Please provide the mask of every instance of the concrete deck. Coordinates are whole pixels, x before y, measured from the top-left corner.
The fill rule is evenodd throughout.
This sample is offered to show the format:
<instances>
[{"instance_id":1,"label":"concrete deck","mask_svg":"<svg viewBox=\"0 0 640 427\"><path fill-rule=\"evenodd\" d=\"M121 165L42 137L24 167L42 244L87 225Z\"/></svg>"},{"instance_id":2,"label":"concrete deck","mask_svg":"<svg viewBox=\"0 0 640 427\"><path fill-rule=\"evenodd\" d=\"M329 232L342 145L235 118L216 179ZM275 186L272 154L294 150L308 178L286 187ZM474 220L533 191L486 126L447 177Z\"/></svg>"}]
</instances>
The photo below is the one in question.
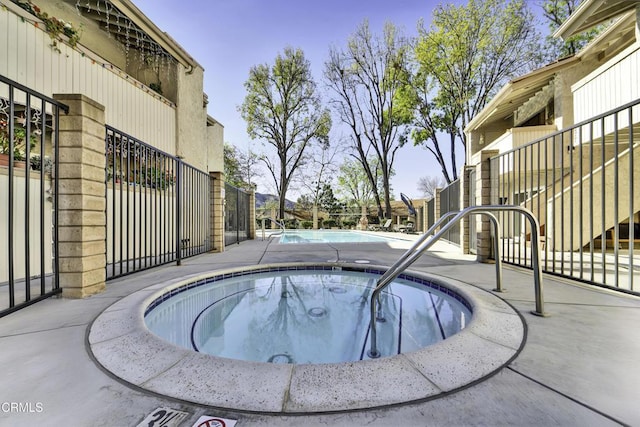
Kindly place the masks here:
<instances>
[{"instance_id":1,"label":"concrete deck","mask_svg":"<svg viewBox=\"0 0 640 427\"><path fill-rule=\"evenodd\" d=\"M179 426L192 426L203 414L237 420L237 426L299 426L334 425L341 426L508 425L529 426L552 425L573 426L640 425L640 332L640 298L588 287L549 276L544 276L545 310L550 316L542 319L529 313L535 308L532 272L506 267L503 273L506 292L498 295L520 312L526 324L525 345L513 360L490 377L453 392L438 394L437 398L373 409L299 415L240 412L169 398L122 381L101 367L93 357L88 340L90 325L101 313L125 297L158 283L208 271L245 266L286 262L348 262L367 260L376 265L391 265L408 245L408 241L383 244L279 245L274 242L256 240L228 247L224 253L203 255L185 260L182 266L169 265L111 281L104 293L84 300L49 299L0 319L0 364L4 367L0 389L0 426L36 425L59 426L136 426L157 408L165 407L189 413ZM496 285L494 265L475 263L474 258L458 254L457 249L438 242L434 248L416 262L411 269L490 290ZM234 386L211 378L211 390ZM388 387L403 387L390 379ZM413 236L389 233L405 239Z\"/></svg>"}]
</instances>

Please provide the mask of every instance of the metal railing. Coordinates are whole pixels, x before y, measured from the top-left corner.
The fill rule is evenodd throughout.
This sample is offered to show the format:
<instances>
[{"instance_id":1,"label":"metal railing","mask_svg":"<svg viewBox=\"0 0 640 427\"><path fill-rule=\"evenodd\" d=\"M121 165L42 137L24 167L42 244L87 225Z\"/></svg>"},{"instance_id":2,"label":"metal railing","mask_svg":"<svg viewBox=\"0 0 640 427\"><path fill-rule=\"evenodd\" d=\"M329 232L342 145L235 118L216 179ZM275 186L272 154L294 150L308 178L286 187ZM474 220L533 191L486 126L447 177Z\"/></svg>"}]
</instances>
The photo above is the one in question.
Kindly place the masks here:
<instances>
[{"instance_id":1,"label":"metal railing","mask_svg":"<svg viewBox=\"0 0 640 427\"><path fill-rule=\"evenodd\" d=\"M235 243L239 243L249 238L250 205L250 194L228 183L225 183L225 245L229 245Z\"/></svg>"},{"instance_id":2,"label":"metal railing","mask_svg":"<svg viewBox=\"0 0 640 427\"><path fill-rule=\"evenodd\" d=\"M286 228L284 222L281 222L271 217L263 217L265 218L261 218L261 222L262 240L265 240L266 234L265 225L265 221L268 220L272 221L272 222L280 227L280 232L270 234L269 237L280 236L284 234L286 230Z\"/></svg>"},{"instance_id":3,"label":"metal railing","mask_svg":"<svg viewBox=\"0 0 640 427\"><path fill-rule=\"evenodd\" d=\"M0 152L2 160L7 164L0 167L0 233L0 288L0 317L61 292L59 281L58 232L58 208L59 122L60 110L68 114L68 107L51 98L0 75Z\"/></svg>"},{"instance_id":4,"label":"metal railing","mask_svg":"<svg viewBox=\"0 0 640 427\"><path fill-rule=\"evenodd\" d=\"M500 261L500 250L499 246L500 234L498 218L492 213L506 211L517 212L526 217L531 224L532 257L534 277L535 303L536 309L530 313L540 316L545 316L540 261L539 232L540 228L537 218L528 210L518 206L492 205L472 206L457 212L450 212L446 214L435 224L409 249L378 279L377 284L371 295L370 302L370 315L371 345L368 354L372 359L380 357L377 347L377 335L376 322L382 320L377 309L380 292L385 288L412 264L429 248L437 241L447 234L451 228L460 222L464 218L471 215L485 215L489 217L493 225L495 234L494 247L496 254L496 291L502 291L502 270ZM434 231L445 221L449 221L438 232Z\"/></svg>"},{"instance_id":5,"label":"metal railing","mask_svg":"<svg viewBox=\"0 0 640 427\"><path fill-rule=\"evenodd\" d=\"M527 208L539 218L544 239L543 256L543 268L545 272L625 292L640 294L639 258L634 246L640 244L640 175L636 156L640 156L640 99L491 158L492 188L492 203L517 205ZM503 238L502 245L503 261L517 265L528 265L530 257L528 251L529 232L519 219L507 214L501 221Z\"/></svg>"},{"instance_id":6,"label":"metal railing","mask_svg":"<svg viewBox=\"0 0 640 427\"><path fill-rule=\"evenodd\" d=\"M154 147L107 125L105 139L106 151L107 249L107 278L111 279L175 261L179 264L182 259L212 250L213 240L211 235L210 212L213 183L209 175Z\"/></svg>"},{"instance_id":7,"label":"metal railing","mask_svg":"<svg viewBox=\"0 0 640 427\"><path fill-rule=\"evenodd\" d=\"M461 209L461 199L460 195L461 191L461 180L459 179L454 181L440 191L439 195L440 199L438 217L443 217L447 212L458 211ZM454 244L459 246L461 242L460 243L461 228L459 224L454 225L456 226L451 227L447 233L442 237L446 240Z\"/></svg>"}]
</instances>

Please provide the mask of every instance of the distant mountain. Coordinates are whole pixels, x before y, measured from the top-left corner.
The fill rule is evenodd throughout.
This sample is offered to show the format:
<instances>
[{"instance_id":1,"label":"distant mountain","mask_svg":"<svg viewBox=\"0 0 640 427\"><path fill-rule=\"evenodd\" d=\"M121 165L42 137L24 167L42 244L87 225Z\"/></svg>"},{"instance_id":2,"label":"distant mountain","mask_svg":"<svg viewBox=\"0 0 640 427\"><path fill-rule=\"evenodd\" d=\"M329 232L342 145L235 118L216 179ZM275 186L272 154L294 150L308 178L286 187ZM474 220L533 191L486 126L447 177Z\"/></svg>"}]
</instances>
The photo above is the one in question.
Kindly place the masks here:
<instances>
[{"instance_id":1,"label":"distant mountain","mask_svg":"<svg viewBox=\"0 0 640 427\"><path fill-rule=\"evenodd\" d=\"M268 202L272 200L276 202L279 201L277 195L257 193L256 191L255 195L256 203L256 208L262 208ZM285 209L293 209L295 203L285 198Z\"/></svg>"}]
</instances>

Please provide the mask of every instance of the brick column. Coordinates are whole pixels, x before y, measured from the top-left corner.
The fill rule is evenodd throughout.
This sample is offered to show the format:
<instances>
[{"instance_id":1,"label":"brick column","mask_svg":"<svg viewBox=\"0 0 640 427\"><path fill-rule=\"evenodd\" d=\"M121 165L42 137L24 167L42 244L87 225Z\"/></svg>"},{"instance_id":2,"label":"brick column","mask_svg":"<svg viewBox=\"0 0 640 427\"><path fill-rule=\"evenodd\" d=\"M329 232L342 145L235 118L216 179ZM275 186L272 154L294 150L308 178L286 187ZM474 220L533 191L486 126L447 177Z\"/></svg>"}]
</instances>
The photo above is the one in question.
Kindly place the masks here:
<instances>
[{"instance_id":1,"label":"brick column","mask_svg":"<svg viewBox=\"0 0 640 427\"><path fill-rule=\"evenodd\" d=\"M255 197L255 191L252 190L250 193L249 202L249 221L248 228L249 226L248 235L249 239L256 239L256 220Z\"/></svg>"},{"instance_id":2,"label":"brick column","mask_svg":"<svg viewBox=\"0 0 640 427\"><path fill-rule=\"evenodd\" d=\"M316 230L318 229L318 222L319 224L318 217L318 209L316 205L314 205L312 209L313 213L313 229Z\"/></svg>"},{"instance_id":3,"label":"brick column","mask_svg":"<svg viewBox=\"0 0 640 427\"><path fill-rule=\"evenodd\" d=\"M224 174L221 172L210 172L209 175L213 179L212 192L210 199L210 218L211 230L210 234L213 245L212 252L223 252L225 247L224 236L225 232L224 215Z\"/></svg>"},{"instance_id":4,"label":"brick column","mask_svg":"<svg viewBox=\"0 0 640 427\"><path fill-rule=\"evenodd\" d=\"M492 204L492 196L491 165L490 158L499 154L499 150L485 150L481 152L481 161L477 168L477 182L478 184L476 194L480 196L480 205L488 205ZM492 247L491 224L490 220L483 215L482 218L478 223L480 226L477 232L477 262L486 262L490 259Z\"/></svg>"},{"instance_id":5,"label":"brick column","mask_svg":"<svg viewBox=\"0 0 640 427\"><path fill-rule=\"evenodd\" d=\"M59 181L59 256L60 284L63 290L63 296L71 298L82 298L103 291L105 287L106 273L106 234L105 161L105 128L104 107L83 95L75 94L53 95L59 101L69 106L69 113L60 115L59 169L57 173Z\"/></svg>"}]
</instances>

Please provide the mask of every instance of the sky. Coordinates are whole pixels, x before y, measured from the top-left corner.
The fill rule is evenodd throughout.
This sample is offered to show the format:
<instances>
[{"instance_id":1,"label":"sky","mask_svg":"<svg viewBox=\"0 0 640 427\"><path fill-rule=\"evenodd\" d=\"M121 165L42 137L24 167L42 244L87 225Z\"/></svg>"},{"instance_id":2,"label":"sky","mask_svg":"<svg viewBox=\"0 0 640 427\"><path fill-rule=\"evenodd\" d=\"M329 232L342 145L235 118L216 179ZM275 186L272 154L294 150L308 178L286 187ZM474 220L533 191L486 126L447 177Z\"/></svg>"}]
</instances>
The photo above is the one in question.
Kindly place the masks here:
<instances>
[{"instance_id":1,"label":"sky","mask_svg":"<svg viewBox=\"0 0 640 427\"><path fill-rule=\"evenodd\" d=\"M323 86L322 77L323 68L331 45L343 49L349 37L364 20L368 20L372 32L380 34L385 22L392 22L408 36L416 36L418 20L422 18L428 24L432 12L440 1L415 0L326 0L319 1L291 0L195 0L180 2L173 0L133 0L134 4L162 30L170 35L204 68L204 90L209 99L208 114L224 125L224 140L244 150L261 151L261 142L250 140L246 132L246 125L238 110L246 94L244 83L248 78L250 67L259 64L273 64L276 56L288 46L301 49L311 64L312 73L326 100L329 94ZM433 157L426 149L408 144L398 150L394 164L395 174L391 182L393 192L398 199L401 192L412 198L421 198L417 183L420 177L441 175L440 169ZM273 187L258 183L258 192L273 192ZM460 146L458 165L463 164L463 154Z\"/></svg>"}]
</instances>

